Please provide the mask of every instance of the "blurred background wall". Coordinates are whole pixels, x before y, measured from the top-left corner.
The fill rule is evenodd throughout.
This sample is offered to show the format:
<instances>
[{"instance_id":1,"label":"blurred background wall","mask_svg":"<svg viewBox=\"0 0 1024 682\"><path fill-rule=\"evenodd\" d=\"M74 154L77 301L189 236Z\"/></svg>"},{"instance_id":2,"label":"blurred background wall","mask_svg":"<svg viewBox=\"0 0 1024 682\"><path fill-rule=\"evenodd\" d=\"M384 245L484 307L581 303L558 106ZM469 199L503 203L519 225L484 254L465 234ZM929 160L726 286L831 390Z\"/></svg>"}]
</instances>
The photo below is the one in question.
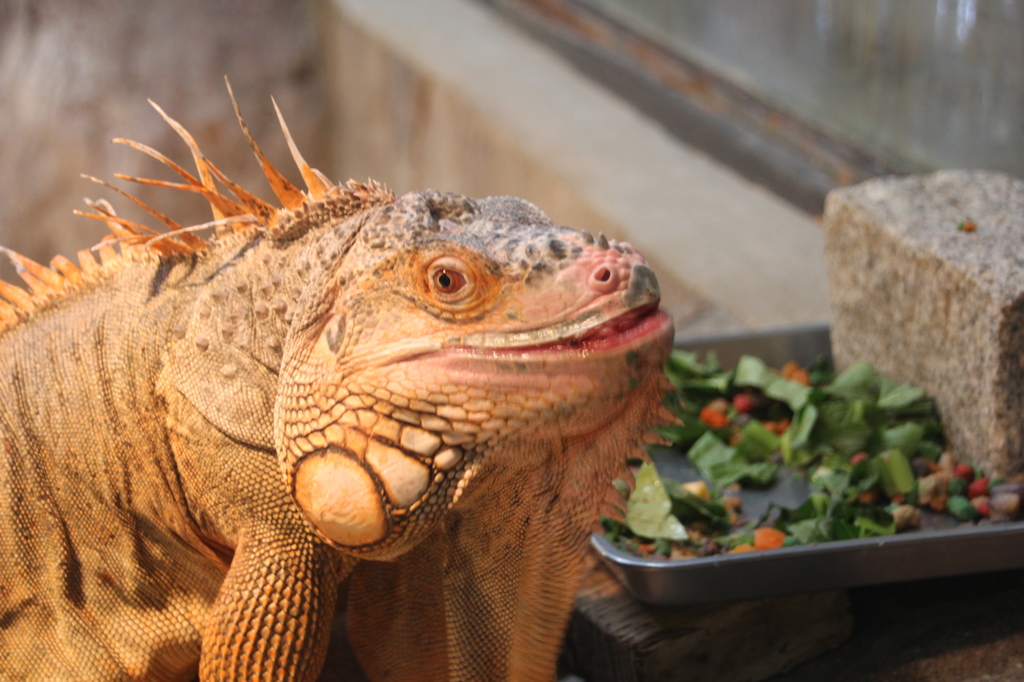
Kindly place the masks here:
<instances>
[{"instance_id":1,"label":"blurred background wall","mask_svg":"<svg viewBox=\"0 0 1024 682\"><path fill-rule=\"evenodd\" d=\"M189 168L193 166L185 146L145 100L150 97L191 131L207 154L230 177L264 197L270 193L233 117L223 78L229 75L248 125L266 152L289 174L292 165L269 98L275 96L307 160L329 171L329 155L323 142L329 135L325 88L315 25L308 3L283 0L0 0L0 243L45 263L55 253L71 254L96 243L107 230L102 224L72 215L84 196L109 198L119 212L140 220L144 215L114 193L78 177L82 172L115 182L186 225L210 220L209 209L199 197L115 181L113 172L172 179L174 175L143 154L110 142L113 137L126 137L148 144Z\"/></svg>"}]
</instances>

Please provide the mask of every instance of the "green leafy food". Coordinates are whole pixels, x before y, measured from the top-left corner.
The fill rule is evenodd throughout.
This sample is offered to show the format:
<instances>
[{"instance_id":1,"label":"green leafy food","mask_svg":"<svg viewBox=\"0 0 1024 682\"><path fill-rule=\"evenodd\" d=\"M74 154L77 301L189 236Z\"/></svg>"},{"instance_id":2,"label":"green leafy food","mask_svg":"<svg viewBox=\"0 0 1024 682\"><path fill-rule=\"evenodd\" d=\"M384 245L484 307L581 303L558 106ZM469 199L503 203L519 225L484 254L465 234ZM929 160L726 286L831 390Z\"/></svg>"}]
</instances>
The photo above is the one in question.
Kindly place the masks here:
<instances>
[{"instance_id":1,"label":"green leafy food","mask_svg":"<svg viewBox=\"0 0 1024 682\"><path fill-rule=\"evenodd\" d=\"M823 390L831 395L851 400L865 400L872 401L877 397L872 389L873 385L877 383L878 375L876 371L870 364L863 362L853 364L834 378L835 379Z\"/></svg>"},{"instance_id":2,"label":"green leafy food","mask_svg":"<svg viewBox=\"0 0 1024 682\"><path fill-rule=\"evenodd\" d=\"M897 524L890 510L934 500L934 486L920 485L915 470L923 477L936 470L948 471L953 483L942 483L940 495L950 514L963 521L975 519L987 505L968 501L966 479L953 477L951 459L944 452L944 435L934 404L920 387L894 383L866 363L856 363L837 375L820 361L806 371L790 365L777 372L755 357L743 356L733 371L724 370L712 353L702 363L695 353L674 350L665 370L676 390L665 402L682 423L656 427L657 432L683 451L706 482L696 485L659 478L652 464L643 464L636 473L637 485L628 502L625 524L604 518L605 534L622 548L648 556L694 557L720 552L756 550L754 529L767 524L786 534L783 546L892 535ZM812 490L807 500L792 510L776 506L755 520L743 517L738 498L722 493L721 486L772 486L783 462L791 471L786 475L805 476ZM925 457L929 466L910 461Z\"/></svg>"},{"instance_id":3,"label":"green leafy food","mask_svg":"<svg viewBox=\"0 0 1024 682\"><path fill-rule=\"evenodd\" d=\"M636 474L636 487L629 497L626 514L627 527L637 536L652 539L683 540L687 539L687 533L681 522L671 514L672 504L667 492L653 465L645 462Z\"/></svg>"},{"instance_id":4,"label":"green leafy food","mask_svg":"<svg viewBox=\"0 0 1024 682\"><path fill-rule=\"evenodd\" d=\"M908 457L914 457L925 432L925 428L920 424L912 422L908 422L892 427L882 430L882 447L886 449L898 449Z\"/></svg>"},{"instance_id":5,"label":"green leafy food","mask_svg":"<svg viewBox=\"0 0 1024 682\"><path fill-rule=\"evenodd\" d=\"M886 495L891 498L895 495L908 493L914 486L915 478L907 458L900 449L891 449L882 453L871 461L877 470L879 480Z\"/></svg>"},{"instance_id":6,"label":"green leafy food","mask_svg":"<svg viewBox=\"0 0 1024 682\"><path fill-rule=\"evenodd\" d=\"M878 402L878 406L884 409L899 409L908 407L917 402L925 398L925 393L923 389L906 384L889 388L883 386Z\"/></svg>"},{"instance_id":7,"label":"green leafy food","mask_svg":"<svg viewBox=\"0 0 1024 682\"><path fill-rule=\"evenodd\" d=\"M736 368L733 381L736 386L749 386L761 389L767 397L779 400L787 404L794 411L799 410L807 401L810 392L810 388L801 384L788 380L769 370L763 361L752 356L744 355L740 359Z\"/></svg>"},{"instance_id":8,"label":"green leafy food","mask_svg":"<svg viewBox=\"0 0 1024 682\"><path fill-rule=\"evenodd\" d=\"M878 435L877 431L878 419L872 404L858 398L843 400L830 400L819 405L820 426L814 435L817 441L849 456L871 448Z\"/></svg>"},{"instance_id":9,"label":"green leafy food","mask_svg":"<svg viewBox=\"0 0 1024 682\"><path fill-rule=\"evenodd\" d=\"M887 536L895 534L895 520L885 525L866 516L861 516L855 519L854 524L859 530L859 537Z\"/></svg>"},{"instance_id":10,"label":"green leafy food","mask_svg":"<svg viewBox=\"0 0 1024 682\"><path fill-rule=\"evenodd\" d=\"M688 523L699 520L705 520L716 526L728 525L728 512L721 503L711 500L707 500L687 490L680 482L664 477L662 481L672 502L672 514L684 523Z\"/></svg>"},{"instance_id":11,"label":"green leafy food","mask_svg":"<svg viewBox=\"0 0 1024 682\"><path fill-rule=\"evenodd\" d=\"M768 462L751 463L734 447L728 446L712 433L708 431L690 449L688 456L691 462L704 478L719 485L725 485L744 480L758 486L766 486L774 480L778 468L776 464Z\"/></svg>"},{"instance_id":12,"label":"green leafy food","mask_svg":"<svg viewBox=\"0 0 1024 682\"><path fill-rule=\"evenodd\" d=\"M737 452L749 461L753 462L767 459L780 449L780 437L769 430L759 420L751 420L743 429L736 445Z\"/></svg>"},{"instance_id":13,"label":"green leafy food","mask_svg":"<svg viewBox=\"0 0 1024 682\"><path fill-rule=\"evenodd\" d=\"M779 441L784 463L788 466L794 468L806 466L816 457L809 447L811 434L818 421L819 410L812 404L807 404L796 413L795 418L790 427L783 435Z\"/></svg>"}]
</instances>

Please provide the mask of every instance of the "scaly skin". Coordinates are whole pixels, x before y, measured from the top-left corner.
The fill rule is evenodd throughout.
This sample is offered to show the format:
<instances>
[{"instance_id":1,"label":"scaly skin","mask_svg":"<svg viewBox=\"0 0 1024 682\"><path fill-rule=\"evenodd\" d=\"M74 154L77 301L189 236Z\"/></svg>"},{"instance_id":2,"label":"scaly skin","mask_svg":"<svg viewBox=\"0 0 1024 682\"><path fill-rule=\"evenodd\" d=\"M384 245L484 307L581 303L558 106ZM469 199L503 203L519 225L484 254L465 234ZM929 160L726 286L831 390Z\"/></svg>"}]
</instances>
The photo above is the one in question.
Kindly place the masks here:
<instances>
[{"instance_id":1,"label":"scaly skin","mask_svg":"<svg viewBox=\"0 0 1024 682\"><path fill-rule=\"evenodd\" d=\"M420 193L397 198L376 185L327 186L298 158L310 189L303 194L267 170L285 209L267 207L233 187L238 204L213 194L213 168L193 146L201 178L182 177L238 225L199 247L180 233L172 240L133 237L121 258L105 250L106 265L61 275L26 264L33 299L0 286L0 310L0 435L0 677L7 679L93 679L314 680L322 663L339 583L348 587L351 642L367 674L374 680L551 680L588 534L659 404L672 325L659 311L656 278L633 248L559 226L524 200ZM100 206L114 230L126 227Z\"/></svg>"}]
</instances>

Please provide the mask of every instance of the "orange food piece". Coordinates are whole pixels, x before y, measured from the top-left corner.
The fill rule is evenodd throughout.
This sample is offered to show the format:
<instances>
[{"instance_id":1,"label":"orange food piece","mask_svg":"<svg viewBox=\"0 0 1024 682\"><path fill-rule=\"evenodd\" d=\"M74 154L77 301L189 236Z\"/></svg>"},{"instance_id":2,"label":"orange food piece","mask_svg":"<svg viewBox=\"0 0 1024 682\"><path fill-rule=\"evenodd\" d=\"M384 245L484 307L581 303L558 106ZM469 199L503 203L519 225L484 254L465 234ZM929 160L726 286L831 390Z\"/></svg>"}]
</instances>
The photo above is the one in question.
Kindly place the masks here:
<instances>
[{"instance_id":1,"label":"orange food piece","mask_svg":"<svg viewBox=\"0 0 1024 682\"><path fill-rule=\"evenodd\" d=\"M789 419L783 419L778 421L765 421L761 423L765 428L776 435L782 435L789 427L791 423Z\"/></svg>"},{"instance_id":2,"label":"orange food piece","mask_svg":"<svg viewBox=\"0 0 1024 682\"><path fill-rule=\"evenodd\" d=\"M784 378L806 386L810 385L809 373L794 361L790 361L783 366L780 370L780 375Z\"/></svg>"},{"instance_id":3,"label":"orange food piece","mask_svg":"<svg viewBox=\"0 0 1024 682\"><path fill-rule=\"evenodd\" d=\"M769 527L762 527L754 530L754 549L760 550L775 549L782 547L787 534L777 528Z\"/></svg>"},{"instance_id":4,"label":"orange food piece","mask_svg":"<svg viewBox=\"0 0 1024 682\"><path fill-rule=\"evenodd\" d=\"M878 490L874 488L871 488L867 490L860 492L857 497L858 502L865 504L875 504L878 499Z\"/></svg>"},{"instance_id":5,"label":"orange food piece","mask_svg":"<svg viewBox=\"0 0 1024 682\"><path fill-rule=\"evenodd\" d=\"M725 414L714 409L709 405L701 409L699 415L699 419L709 427L713 429L719 429L728 426L729 420Z\"/></svg>"},{"instance_id":6,"label":"orange food piece","mask_svg":"<svg viewBox=\"0 0 1024 682\"><path fill-rule=\"evenodd\" d=\"M741 553L746 552L753 551L757 548L755 546L748 543L738 545L732 549L730 553Z\"/></svg>"}]
</instances>

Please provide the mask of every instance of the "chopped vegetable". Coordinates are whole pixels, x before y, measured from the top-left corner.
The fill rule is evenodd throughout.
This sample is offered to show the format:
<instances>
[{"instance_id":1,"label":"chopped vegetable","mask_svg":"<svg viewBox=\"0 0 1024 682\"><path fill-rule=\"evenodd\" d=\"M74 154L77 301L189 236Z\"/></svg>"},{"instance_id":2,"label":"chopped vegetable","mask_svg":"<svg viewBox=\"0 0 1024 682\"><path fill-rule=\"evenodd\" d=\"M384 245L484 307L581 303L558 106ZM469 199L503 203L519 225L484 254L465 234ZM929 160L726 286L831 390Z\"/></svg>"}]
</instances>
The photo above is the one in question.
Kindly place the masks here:
<instances>
[{"instance_id":1,"label":"chopped vegetable","mask_svg":"<svg viewBox=\"0 0 1024 682\"><path fill-rule=\"evenodd\" d=\"M947 508L952 515L959 519L964 521L973 519L978 515L978 511L963 495L951 495L947 501Z\"/></svg>"},{"instance_id":2,"label":"chopped vegetable","mask_svg":"<svg viewBox=\"0 0 1024 682\"><path fill-rule=\"evenodd\" d=\"M678 518L671 514L672 504L667 492L653 465L645 462L636 475L636 487L629 499L626 514L626 521L630 530L637 536L652 539L683 540L687 538L686 530Z\"/></svg>"},{"instance_id":3,"label":"chopped vegetable","mask_svg":"<svg viewBox=\"0 0 1024 682\"><path fill-rule=\"evenodd\" d=\"M954 476L963 480L970 484L974 479L975 474L974 469L971 465L965 464L957 464L954 471Z\"/></svg>"},{"instance_id":4,"label":"chopped vegetable","mask_svg":"<svg viewBox=\"0 0 1024 682\"><path fill-rule=\"evenodd\" d=\"M733 406L738 413L747 414L753 410L754 406L754 399L752 395L748 393L739 393L733 397Z\"/></svg>"},{"instance_id":5,"label":"chopped vegetable","mask_svg":"<svg viewBox=\"0 0 1024 682\"><path fill-rule=\"evenodd\" d=\"M897 449L885 450L870 462L877 467L882 487L887 496L891 497L896 494L905 494L913 488L915 481L909 462L901 450Z\"/></svg>"},{"instance_id":6,"label":"chopped vegetable","mask_svg":"<svg viewBox=\"0 0 1024 682\"><path fill-rule=\"evenodd\" d=\"M736 448L728 446L712 433L708 431L689 449L689 459L705 479L714 483L725 485L746 479L755 485L764 486L773 481L778 468L776 464L765 462L751 464Z\"/></svg>"},{"instance_id":7,"label":"chopped vegetable","mask_svg":"<svg viewBox=\"0 0 1024 682\"><path fill-rule=\"evenodd\" d=\"M716 410L711 406L706 406L699 412L699 419L711 429L719 429L724 428L729 425L729 418L724 412Z\"/></svg>"},{"instance_id":8,"label":"chopped vegetable","mask_svg":"<svg viewBox=\"0 0 1024 682\"><path fill-rule=\"evenodd\" d=\"M912 505L900 504L891 511L897 532L919 527L921 524L921 510Z\"/></svg>"},{"instance_id":9,"label":"chopped vegetable","mask_svg":"<svg viewBox=\"0 0 1024 682\"><path fill-rule=\"evenodd\" d=\"M970 500L981 496L987 496L990 481L988 477L980 477L970 483L967 488L967 495Z\"/></svg>"},{"instance_id":10,"label":"chopped vegetable","mask_svg":"<svg viewBox=\"0 0 1024 682\"><path fill-rule=\"evenodd\" d=\"M970 499L971 503L982 517L989 517L991 513L990 502L990 498L986 495L981 495Z\"/></svg>"},{"instance_id":11,"label":"chopped vegetable","mask_svg":"<svg viewBox=\"0 0 1024 682\"><path fill-rule=\"evenodd\" d=\"M774 527L761 527L754 530L753 534L754 538L754 548L760 550L774 549L782 547L788 535Z\"/></svg>"}]
</instances>

